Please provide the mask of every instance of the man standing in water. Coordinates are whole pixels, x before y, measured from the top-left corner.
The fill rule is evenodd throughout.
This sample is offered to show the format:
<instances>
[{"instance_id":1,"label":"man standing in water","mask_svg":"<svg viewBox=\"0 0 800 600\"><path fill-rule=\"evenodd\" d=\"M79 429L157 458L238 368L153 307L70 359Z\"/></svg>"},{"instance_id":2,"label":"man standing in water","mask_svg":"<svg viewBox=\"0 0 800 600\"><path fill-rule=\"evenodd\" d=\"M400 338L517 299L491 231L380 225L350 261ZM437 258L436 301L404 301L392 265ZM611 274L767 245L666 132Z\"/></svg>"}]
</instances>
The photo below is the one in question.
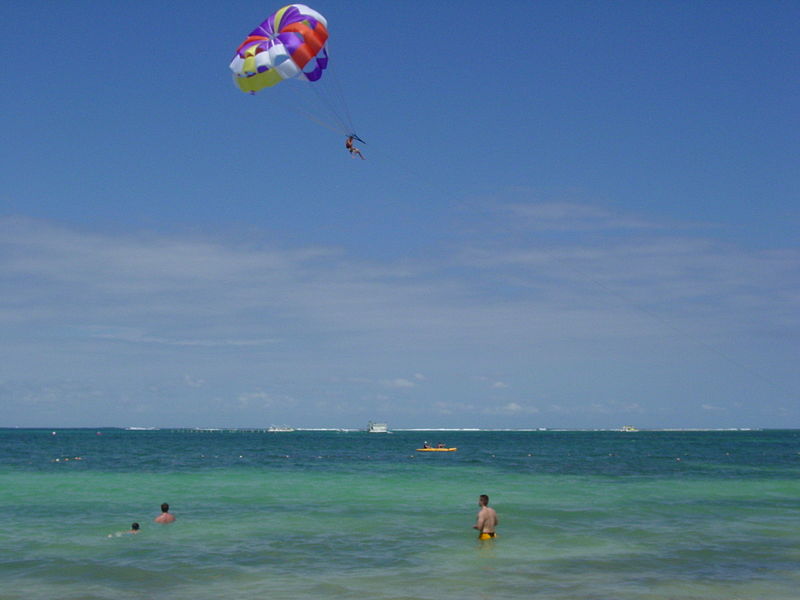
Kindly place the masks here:
<instances>
[{"instance_id":1,"label":"man standing in water","mask_svg":"<svg viewBox=\"0 0 800 600\"><path fill-rule=\"evenodd\" d=\"M477 516L477 521L473 528L479 531L479 540L488 540L496 537L496 527L499 522L496 511L488 506L489 502L489 498L486 494L479 495L479 503L480 509Z\"/></svg>"},{"instance_id":2,"label":"man standing in water","mask_svg":"<svg viewBox=\"0 0 800 600\"><path fill-rule=\"evenodd\" d=\"M157 523L166 524L174 522L176 520L175 516L169 513L169 503L162 503L161 508L162 514L155 518L154 521Z\"/></svg>"}]
</instances>

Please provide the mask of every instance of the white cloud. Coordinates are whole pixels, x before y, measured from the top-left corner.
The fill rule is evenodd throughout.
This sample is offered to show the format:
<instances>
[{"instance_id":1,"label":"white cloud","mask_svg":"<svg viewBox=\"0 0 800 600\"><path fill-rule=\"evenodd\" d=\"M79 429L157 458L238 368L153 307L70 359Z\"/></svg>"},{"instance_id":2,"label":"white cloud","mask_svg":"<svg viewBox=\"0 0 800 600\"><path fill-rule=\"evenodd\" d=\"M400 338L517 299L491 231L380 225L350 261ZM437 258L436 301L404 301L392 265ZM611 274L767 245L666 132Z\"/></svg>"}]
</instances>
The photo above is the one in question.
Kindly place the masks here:
<instances>
[{"instance_id":1,"label":"white cloud","mask_svg":"<svg viewBox=\"0 0 800 600\"><path fill-rule=\"evenodd\" d=\"M184 382L187 386L195 388L202 388L205 384L205 380L198 378L193 377L187 374L188 375L184 375Z\"/></svg>"},{"instance_id":2,"label":"white cloud","mask_svg":"<svg viewBox=\"0 0 800 600\"><path fill-rule=\"evenodd\" d=\"M575 202L554 202L519 203L511 203L498 206L498 210L508 214L517 227L523 226L528 229L564 231L604 230L614 229L627 230L656 229L663 229L665 225L629 215L616 214L606 208Z\"/></svg>"},{"instance_id":3,"label":"white cloud","mask_svg":"<svg viewBox=\"0 0 800 600\"><path fill-rule=\"evenodd\" d=\"M389 380L385 380L381 383L388 387L399 388L411 388L416 387L417 384L413 381L403 378L397 378Z\"/></svg>"},{"instance_id":4,"label":"white cloud","mask_svg":"<svg viewBox=\"0 0 800 600\"><path fill-rule=\"evenodd\" d=\"M472 376L471 379L480 383L485 384L494 389L505 389L510 386L505 382L500 380L496 380L486 376Z\"/></svg>"},{"instance_id":5,"label":"white cloud","mask_svg":"<svg viewBox=\"0 0 800 600\"><path fill-rule=\"evenodd\" d=\"M201 347L244 347L261 346L274 343L278 340L269 338L259 339L170 339L150 335L132 328L116 327L93 327L89 329L89 336L98 339L139 344L152 344L172 346Z\"/></svg>"},{"instance_id":6,"label":"white cloud","mask_svg":"<svg viewBox=\"0 0 800 600\"><path fill-rule=\"evenodd\" d=\"M275 408L286 408L296 404L296 400L283 394L278 394L261 391L255 391L239 394L236 400L239 408L247 409L248 408L264 409Z\"/></svg>"},{"instance_id":7,"label":"white cloud","mask_svg":"<svg viewBox=\"0 0 800 600\"><path fill-rule=\"evenodd\" d=\"M433 409L440 415L469 415L478 412L473 404L461 402L453 402L437 401L432 404Z\"/></svg>"},{"instance_id":8,"label":"white cloud","mask_svg":"<svg viewBox=\"0 0 800 600\"><path fill-rule=\"evenodd\" d=\"M0 358L16 379L5 386L18 399L44 369L59 383L74 377L100 393L150 384L161 390L190 372L204 375L183 380L186 394L208 391L205 379L227 386L227 395L251 405L260 401L251 389L275 389L263 402L285 397L340 406L359 387L418 389L442 400L414 410L480 415L481 393L512 388L546 398L564 414L583 416L579 398L598 393L596 414L639 411L662 399L686 394L680 383L687 370L708 371L692 358L720 362L718 381L738 372L707 347L733 348L740 364L758 355L770 369L770 347L779 361L800 335L800 250L749 250L630 217L617 217L597 208L554 204L547 206L513 206L498 213L514 236L497 238L480 231L430 255L400 262L355 258L336 248L291 248L211 235L144 234L91 232L32 220L0 219L0 333L6 343ZM536 235L543 225L578 232L615 230L613 236L547 238ZM614 404L614 396L643 397L655 384L657 397L636 403ZM492 409L508 415L535 410L518 401ZM746 393L730 382L728 402L741 401ZM175 401L189 414L196 397ZM176 391L160 391L159 401ZM408 374L386 379L386 373Z\"/></svg>"},{"instance_id":9,"label":"white cloud","mask_svg":"<svg viewBox=\"0 0 800 600\"><path fill-rule=\"evenodd\" d=\"M595 402L586 407L586 410L594 413L606 415L639 414L643 413L644 411L643 407L638 403L612 401L604 403Z\"/></svg>"},{"instance_id":10,"label":"white cloud","mask_svg":"<svg viewBox=\"0 0 800 600\"><path fill-rule=\"evenodd\" d=\"M481 412L487 415L503 415L507 416L520 415L531 415L540 413L540 409L538 407L521 404L517 402L510 402L503 405L497 406L488 405L482 407Z\"/></svg>"},{"instance_id":11,"label":"white cloud","mask_svg":"<svg viewBox=\"0 0 800 600\"><path fill-rule=\"evenodd\" d=\"M1 221L4 299L0 306L0 323L19 325L52 322L83 326L92 336L126 342L181 346L255 346L280 342L298 334L364 336L411 341L474 340L609 336L662 327L658 316L685 328L750 328L773 321L773 327L800 326L796 286L800 252L747 252L700 239L683 239L666 234L645 239L618 238L612 243L551 246L524 241L491 246L466 245L452 256L413 265L371 264L351 259L336 249L309 248L288 250L198 236L113 235L86 233L30 221L5 221ZM554 217L570 212L553 206L538 209ZM589 219L598 211L585 210L582 219Z\"/></svg>"}]
</instances>

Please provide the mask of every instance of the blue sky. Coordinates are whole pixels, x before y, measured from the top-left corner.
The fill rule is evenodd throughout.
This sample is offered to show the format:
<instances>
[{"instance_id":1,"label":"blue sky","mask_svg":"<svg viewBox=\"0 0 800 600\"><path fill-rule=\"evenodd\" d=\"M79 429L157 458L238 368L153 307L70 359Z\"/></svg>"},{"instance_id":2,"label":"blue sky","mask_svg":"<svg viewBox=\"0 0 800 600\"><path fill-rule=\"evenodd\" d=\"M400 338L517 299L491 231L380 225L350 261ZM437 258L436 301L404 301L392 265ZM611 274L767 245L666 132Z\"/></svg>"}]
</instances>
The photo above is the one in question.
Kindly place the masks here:
<instances>
[{"instance_id":1,"label":"blue sky","mask_svg":"<svg viewBox=\"0 0 800 600\"><path fill-rule=\"evenodd\" d=\"M0 177L0 426L247 426L364 427L369 419L400 427L800 427L800 168L800 5L796 2L444 2L322 1L310 3L329 20L332 80L340 83L368 160L351 160L340 135L292 111L271 89L250 97L233 87L227 63L246 34L278 7L258 2L74 2L4 3L0 23L5 82L0 100L6 144ZM288 91L303 102L316 96L301 88Z\"/></svg>"}]
</instances>

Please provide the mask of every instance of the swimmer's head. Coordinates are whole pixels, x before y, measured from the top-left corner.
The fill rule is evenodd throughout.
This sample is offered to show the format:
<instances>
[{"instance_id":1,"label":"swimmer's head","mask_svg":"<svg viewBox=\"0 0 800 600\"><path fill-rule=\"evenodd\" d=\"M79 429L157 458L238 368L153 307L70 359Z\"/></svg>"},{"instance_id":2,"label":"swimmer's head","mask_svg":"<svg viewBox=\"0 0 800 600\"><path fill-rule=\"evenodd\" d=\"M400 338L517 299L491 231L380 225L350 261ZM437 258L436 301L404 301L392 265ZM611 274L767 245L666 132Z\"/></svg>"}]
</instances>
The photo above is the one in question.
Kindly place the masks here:
<instances>
[{"instance_id":1,"label":"swimmer's head","mask_svg":"<svg viewBox=\"0 0 800 600\"><path fill-rule=\"evenodd\" d=\"M479 504L482 506L488 506L489 502L489 498L488 495L483 494L479 496Z\"/></svg>"},{"instance_id":2,"label":"swimmer's head","mask_svg":"<svg viewBox=\"0 0 800 600\"><path fill-rule=\"evenodd\" d=\"M131 526L131 530L136 531L137 531L140 529L140 525L138 522L134 522Z\"/></svg>"},{"instance_id":3,"label":"swimmer's head","mask_svg":"<svg viewBox=\"0 0 800 600\"><path fill-rule=\"evenodd\" d=\"M161 506L161 511L165 513L169 511L169 504L167 503L162 503Z\"/></svg>"}]
</instances>

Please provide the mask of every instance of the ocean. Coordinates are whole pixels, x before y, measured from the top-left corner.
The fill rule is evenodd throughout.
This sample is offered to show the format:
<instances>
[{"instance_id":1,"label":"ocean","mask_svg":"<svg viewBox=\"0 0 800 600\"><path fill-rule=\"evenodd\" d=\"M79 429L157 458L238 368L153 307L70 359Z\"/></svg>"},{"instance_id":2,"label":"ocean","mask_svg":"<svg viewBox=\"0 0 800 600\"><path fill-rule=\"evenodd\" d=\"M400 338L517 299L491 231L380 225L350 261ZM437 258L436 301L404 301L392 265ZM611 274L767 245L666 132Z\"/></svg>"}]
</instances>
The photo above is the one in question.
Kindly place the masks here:
<instances>
[{"instance_id":1,"label":"ocean","mask_svg":"<svg viewBox=\"0 0 800 600\"><path fill-rule=\"evenodd\" d=\"M292 599L460 600L464 599L621 600L797 600L800 588L800 431L651 431L629 432L507 431L400 431L387 434L326 431L284 432L90 429L70 430L0 429L0 597L4 600L59 599ZM487 494L500 519L497 539L479 543L473 527L479 494ZM152 523L166 501L178 520L169 526ZM419 453L423 441L457 447L457 452ZM142 525L138 535L125 534L134 520Z\"/></svg>"}]
</instances>

